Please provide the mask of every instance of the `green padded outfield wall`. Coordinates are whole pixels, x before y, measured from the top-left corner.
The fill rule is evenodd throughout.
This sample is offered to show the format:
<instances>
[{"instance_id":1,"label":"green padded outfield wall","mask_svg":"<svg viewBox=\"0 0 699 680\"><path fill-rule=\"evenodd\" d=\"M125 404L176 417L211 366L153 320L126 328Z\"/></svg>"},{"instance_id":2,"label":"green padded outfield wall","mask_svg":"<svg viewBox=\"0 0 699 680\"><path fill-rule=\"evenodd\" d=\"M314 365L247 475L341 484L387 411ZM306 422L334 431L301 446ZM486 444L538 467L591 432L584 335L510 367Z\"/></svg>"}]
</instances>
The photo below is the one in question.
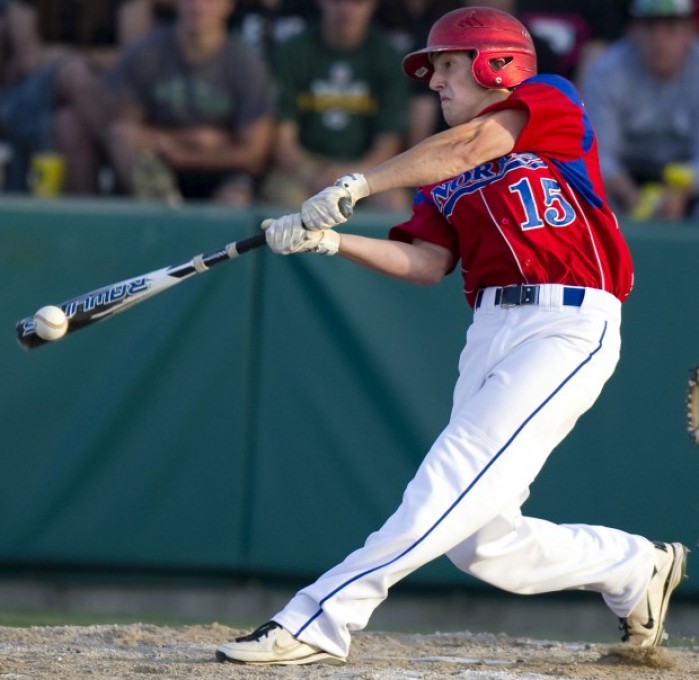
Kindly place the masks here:
<instances>
[{"instance_id":1,"label":"green padded outfield wall","mask_svg":"<svg viewBox=\"0 0 699 680\"><path fill-rule=\"evenodd\" d=\"M254 233L264 211L230 211L208 205L175 209L115 201L36 202L4 196L0 208L0 427L0 567L51 571L56 568L155 569L313 577L360 544L392 512L423 454L448 417L458 355L471 314L463 301L458 273L431 289L389 280L340 260L306 255L282 258L261 249L217 268L108 321L31 352L21 351L14 339L14 323L43 304L56 303L90 289L180 261ZM533 487L524 512L556 521L608 524L659 539L697 544L699 453L685 432L684 399L689 368L699 360L699 299L695 264L699 255L699 224L625 226L636 264L637 287L625 307L622 361L598 402L555 453ZM412 575L407 583L479 586L441 560ZM382 235L398 216L359 211L348 229ZM684 595L699 593L699 577L683 586ZM690 575L699 576L699 567L691 562Z\"/></svg>"}]
</instances>

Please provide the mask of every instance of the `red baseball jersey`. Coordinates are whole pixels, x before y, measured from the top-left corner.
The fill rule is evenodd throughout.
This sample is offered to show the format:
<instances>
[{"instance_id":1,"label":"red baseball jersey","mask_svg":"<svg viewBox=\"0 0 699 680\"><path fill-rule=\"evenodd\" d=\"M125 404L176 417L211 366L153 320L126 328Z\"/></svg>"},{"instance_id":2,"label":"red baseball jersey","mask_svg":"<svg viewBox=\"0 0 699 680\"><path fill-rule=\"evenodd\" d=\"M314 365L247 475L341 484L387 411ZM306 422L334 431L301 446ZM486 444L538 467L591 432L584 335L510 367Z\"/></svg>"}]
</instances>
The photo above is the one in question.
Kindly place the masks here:
<instances>
[{"instance_id":1,"label":"red baseball jersey","mask_svg":"<svg viewBox=\"0 0 699 680\"><path fill-rule=\"evenodd\" d=\"M512 108L527 111L528 120L510 154L482 164L453 178L418 189L413 204L413 213L409 221L391 228L388 238L409 242L415 237L448 248L453 253L455 266L460 257L467 301L473 307L478 289L490 286L554 283L595 288L610 292L623 301L632 289L633 273L631 257L617 221L607 202L599 167L596 137L578 94L570 82L559 76L539 75L520 84L506 100L485 109L483 113Z\"/></svg>"}]
</instances>

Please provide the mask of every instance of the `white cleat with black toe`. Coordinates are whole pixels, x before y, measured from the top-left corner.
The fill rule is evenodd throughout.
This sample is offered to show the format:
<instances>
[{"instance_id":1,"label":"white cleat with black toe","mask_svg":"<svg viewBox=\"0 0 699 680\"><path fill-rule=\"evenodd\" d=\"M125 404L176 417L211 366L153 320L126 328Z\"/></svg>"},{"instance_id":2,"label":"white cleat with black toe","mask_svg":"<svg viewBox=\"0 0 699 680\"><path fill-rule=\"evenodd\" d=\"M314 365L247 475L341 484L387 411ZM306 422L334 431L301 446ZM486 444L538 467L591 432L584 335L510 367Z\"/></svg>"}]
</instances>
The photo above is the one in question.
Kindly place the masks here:
<instances>
[{"instance_id":1,"label":"white cleat with black toe","mask_svg":"<svg viewBox=\"0 0 699 680\"><path fill-rule=\"evenodd\" d=\"M620 619L620 627L624 632L622 641L634 646L645 647L653 647L661 644L664 636L664 624L671 594L685 576L688 549L680 543L665 543L655 542L656 556L653 575L643 598L628 616Z\"/></svg>"},{"instance_id":2,"label":"white cleat with black toe","mask_svg":"<svg viewBox=\"0 0 699 680\"><path fill-rule=\"evenodd\" d=\"M223 644L216 649L216 660L223 662L229 662L252 665L296 665L313 663L342 664L346 663L346 658L337 656L323 650L300 641L280 625L272 620L261 626L249 635L236 638L233 642Z\"/></svg>"}]
</instances>

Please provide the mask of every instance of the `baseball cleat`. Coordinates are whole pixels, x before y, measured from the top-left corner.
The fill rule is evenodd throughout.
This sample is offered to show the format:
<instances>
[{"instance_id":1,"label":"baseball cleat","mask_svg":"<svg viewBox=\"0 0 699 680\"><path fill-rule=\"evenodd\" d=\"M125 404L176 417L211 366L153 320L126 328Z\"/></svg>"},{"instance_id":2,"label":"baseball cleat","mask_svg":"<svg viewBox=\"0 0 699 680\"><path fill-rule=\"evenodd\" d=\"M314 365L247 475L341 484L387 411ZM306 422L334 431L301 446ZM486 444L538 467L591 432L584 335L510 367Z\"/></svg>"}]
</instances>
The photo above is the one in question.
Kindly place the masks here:
<instances>
[{"instance_id":1,"label":"baseball cleat","mask_svg":"<svg viewBox=\"0 0 699 680\"><path fill-rule=\"evenodd\" d=\"M216 650L216 659L221 662L228 662L252 665L296 665L314 663L342 664L346 663L346 658L337 656L323 650L300 641L275 621L269 621L261 626L249 635L237 638L232 642L221 645Z\"/></svg>"},{"instance_id":2,"label":"baseball cleat","mask_svg":"<svg viewBox=\"0 0 699 680\"><path fill-rule=\"evenodd\" d=\"M655 542L656 553L654 571L646 592L640 602L628 616L620 619L620 629L624 631L622 641L634 646L649 647L660 645L664 637L664 623L671 594L685 575L688 549L680 543L667 543Z\"/></svg>"}]
</instances>

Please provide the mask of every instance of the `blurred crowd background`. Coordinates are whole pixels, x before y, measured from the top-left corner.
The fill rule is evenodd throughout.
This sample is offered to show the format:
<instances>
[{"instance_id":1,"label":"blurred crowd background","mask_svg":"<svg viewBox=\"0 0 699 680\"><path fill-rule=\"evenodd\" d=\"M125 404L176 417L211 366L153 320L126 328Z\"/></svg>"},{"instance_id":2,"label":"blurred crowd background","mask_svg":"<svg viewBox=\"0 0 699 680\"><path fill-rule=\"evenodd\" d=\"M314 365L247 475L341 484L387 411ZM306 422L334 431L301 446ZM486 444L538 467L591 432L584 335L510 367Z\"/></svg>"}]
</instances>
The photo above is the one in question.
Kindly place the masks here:
<instances>
[{"instance_id":1,"label":"blurred crowd background","mask_svg":"<svg viewBox=\"0 0 699 680\"><path fill-rule=\"evenodd\" d=\"M48 196L126 196L176 205L184 201L213 201L241 207L261 200L295 211L304 199L346 173L371 167L443 128L438 100L425 84L409 82L399 64L406 52L425 46L430 25L447 10L469 5L492 6L517 15L533 34L541 72L562 75L576 83L598 136L603 173L613 205L621 218L682 220L696 216L699 179L699 47L694 0L369 0L0 0L0 160L3 192ZM395 190L366 201L376 209L401 210L410 208L411 192Z\"/></svg>"}]
</instances>

